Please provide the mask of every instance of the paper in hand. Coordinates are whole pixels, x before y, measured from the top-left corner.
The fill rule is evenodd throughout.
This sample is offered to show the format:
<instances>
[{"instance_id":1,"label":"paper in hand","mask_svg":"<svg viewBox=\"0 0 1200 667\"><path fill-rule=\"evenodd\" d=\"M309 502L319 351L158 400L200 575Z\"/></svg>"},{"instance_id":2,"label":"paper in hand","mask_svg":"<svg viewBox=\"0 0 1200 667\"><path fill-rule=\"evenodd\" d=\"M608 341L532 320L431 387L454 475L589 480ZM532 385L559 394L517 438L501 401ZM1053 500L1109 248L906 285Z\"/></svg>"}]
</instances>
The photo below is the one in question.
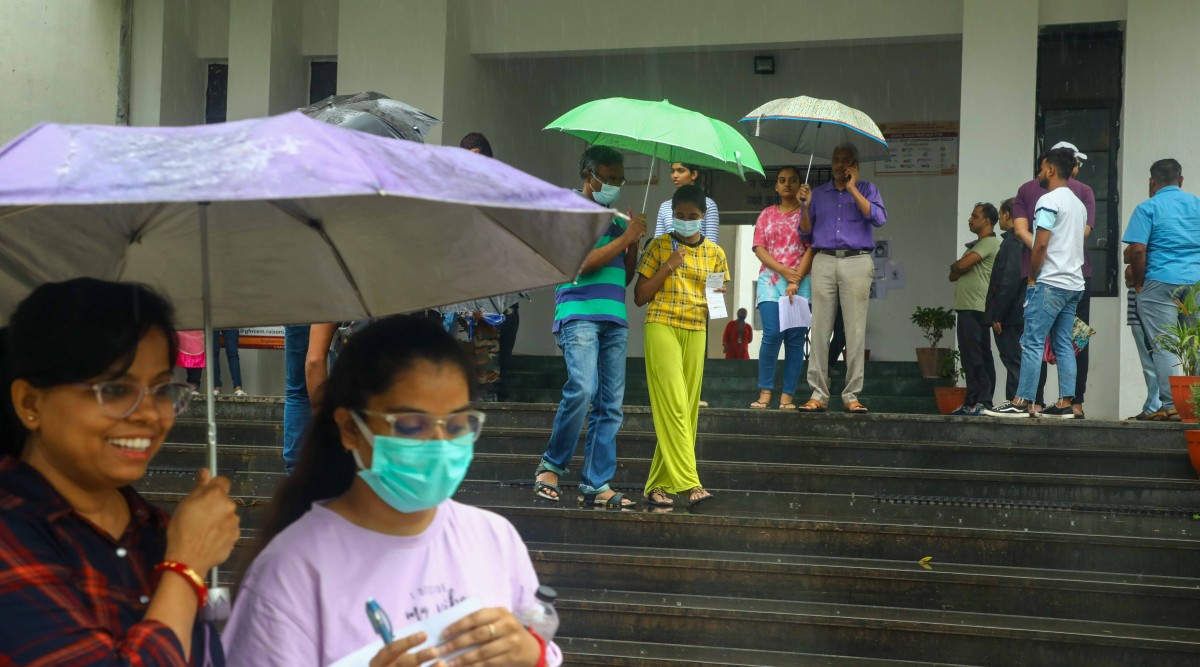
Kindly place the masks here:
<instances>
[{"instance_id":1,"label":"paper in hand","mask_svg":"<svg viewBox=\"0 0 1200 667\"><path fill-rule=\"evenodd\" d=\"M725 302L724 294L715 290L723 287L725 280L725 272L709 273L706 280L706 297L710 319L720 319L728 317L728 313Z\"/></svg>"},{"instance_id":2,"label":"paper in hand","mask_svg":"<svg viewBox=\"0 0 1200 667\"><path fill-rule=\"evenodd\" d=\"M811 327L812 317L809 301L803 297L799 296L789 297L785 295L778 300L780 331L801 327Z\"/></svg>"},{"instance_id":3,"label":"paper in hand","mask_svg":"<svg viewBox=\"0 0 1200 667\"><path fill-rule=\"evenodd\" d=\"M478 599L468 598L458 604L442 612L423 620L395 630L394 635L397 640L423 631L428 638L426 642L410 650L411 654L443 643L442 633L452 624L484 608ZM382 640L378 639L333 663L328 667L369 667L370 661L384 646ZM438 656L439 660L452 658L470 649L465 649L452 655ZM431 665L436 661L429 661L424 665ZM364 614L363 623L368 622Z\"/></svg>"}]
</instances>

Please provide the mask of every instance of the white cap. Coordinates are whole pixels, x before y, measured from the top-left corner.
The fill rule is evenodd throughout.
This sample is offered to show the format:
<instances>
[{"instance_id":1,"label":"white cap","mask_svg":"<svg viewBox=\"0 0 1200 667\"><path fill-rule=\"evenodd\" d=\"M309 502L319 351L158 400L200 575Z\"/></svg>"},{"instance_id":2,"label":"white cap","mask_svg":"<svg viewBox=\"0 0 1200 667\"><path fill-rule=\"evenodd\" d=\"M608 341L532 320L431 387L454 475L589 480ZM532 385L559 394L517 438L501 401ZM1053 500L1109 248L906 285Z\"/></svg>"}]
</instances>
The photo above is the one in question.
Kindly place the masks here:
<instances>
[{"instance_id":1,"label":"white cap","mask_svg":"<svg viewBox=\"0 0 1200 667\"><path fill-rule=\"evenodd\" d=\"M1075 156L1078 161L1083 161L1088 159L1086 154L1081 153L1073 143L1062 141L1055 144L1051 149L1052 150L1063 148L1070 148L1075 154Z\"/></svg>"}]
</instances>

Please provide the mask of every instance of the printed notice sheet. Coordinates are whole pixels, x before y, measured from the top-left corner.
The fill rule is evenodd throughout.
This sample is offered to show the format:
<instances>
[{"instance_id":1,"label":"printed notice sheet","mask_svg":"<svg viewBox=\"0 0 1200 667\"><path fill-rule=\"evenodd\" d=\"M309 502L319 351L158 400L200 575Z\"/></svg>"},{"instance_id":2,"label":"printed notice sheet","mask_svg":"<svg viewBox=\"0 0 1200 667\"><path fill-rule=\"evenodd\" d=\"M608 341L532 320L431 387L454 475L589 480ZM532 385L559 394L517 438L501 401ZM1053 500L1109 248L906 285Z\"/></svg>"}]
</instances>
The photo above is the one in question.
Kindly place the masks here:
<instances>
[{"instance_id":1,"label":"printed notice sheet","mask_svg":"<svg viewBox=\"0 0 1200 667\"><path fill-rule=\"evenodd\" d=\"M812 317L809 301L803 297L799 296L789 297L785 295L779 299L779 320L780 331L800 327L811 327Z\"/></svg>"},{"instance_id":2,"label":"printed notice sheet","mask_svg":"<svg viewBox=\"0 0 1200 667\"><path fill-rule=\"evenodd\" d=\"M724 286L725 278L725 272L708 274L706 282L706 295L710 319L720 319L728 317L728 314L723 293L715 291Z\"/></svg>"}]
</instances>

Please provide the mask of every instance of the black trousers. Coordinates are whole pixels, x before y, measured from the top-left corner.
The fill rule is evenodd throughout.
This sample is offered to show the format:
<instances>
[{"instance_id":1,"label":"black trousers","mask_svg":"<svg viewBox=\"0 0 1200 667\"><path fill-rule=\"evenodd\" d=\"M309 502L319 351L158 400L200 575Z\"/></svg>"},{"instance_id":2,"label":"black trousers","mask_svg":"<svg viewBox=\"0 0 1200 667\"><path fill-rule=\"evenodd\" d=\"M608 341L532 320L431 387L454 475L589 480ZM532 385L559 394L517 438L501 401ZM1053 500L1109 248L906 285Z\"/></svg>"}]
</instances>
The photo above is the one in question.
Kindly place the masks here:
<instances>
[{"instance_id":1,"label":"black trousers","mask_svg":"<svg viewBox=\"0 0 1200 667\"><path fill-rule=\"evenodd\" d=\"M509 373L511 366L512 353L514 348L520 321L519 305L513 305L509 310L504 321L499 325L499 344L498 361L500 376L497 388L497 397L499 401L509 401L510 380Z\"/></svg>"},{"instance_id":2,"label":"black trousers","mask_svg":"<svg viewBox=\"0 0 1200 667\"><path fill-rule=\"evenodd\" d=\"M973 406L981 403L990 405L993 400L996 378L991 346L990 323L985 321L984 312L969 310L957 310L957 337L963 370L966 378L967 392L964 405Z\"/></svg>"},{"instance_id":3,"label":"black trousers","mask_svg":"<svg viewBox=\"0 0 1200 667\"><path fill-rule=\"evenodd\" d=\"M1081 350L1076 356L1077 370L1075 395L1070 402L1074 405L1083 405L1088 375L1090 344ZM1085 288L1081 299L1077 306L1076 317L1091 325L1090 310L1090 278L1085 278ZM1048 375L1048 363L1042 362L1035 403L1045 407L1044 390Z\"/></svg>"},{"instance_id":4,"label":"black trousers","mask_svg":"<svg viewBox=\"0 0 1200 667\"><path fill-rule=\"evenodd\" d=\"M1001 333L994 333L995 342L1000 359L1006 370L1006 384L1004 396L1004 400L1010 400L1015 397L1019 385L1022 351L1020 340L1023 333L1023 325L1003 325Z\"/></svg>"}]
</instances>

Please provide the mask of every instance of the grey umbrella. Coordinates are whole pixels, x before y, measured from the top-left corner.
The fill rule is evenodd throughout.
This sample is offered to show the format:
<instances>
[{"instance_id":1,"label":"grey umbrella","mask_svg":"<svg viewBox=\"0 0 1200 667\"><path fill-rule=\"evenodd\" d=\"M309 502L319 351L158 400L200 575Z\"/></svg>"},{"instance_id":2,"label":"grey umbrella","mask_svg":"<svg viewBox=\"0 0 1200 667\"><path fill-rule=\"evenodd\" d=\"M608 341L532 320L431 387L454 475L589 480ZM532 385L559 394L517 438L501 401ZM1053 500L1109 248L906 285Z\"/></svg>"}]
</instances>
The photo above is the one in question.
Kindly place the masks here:
<instances>
[{"instance_id":1,"label":"grey umbrella","mask_svg":"<svg viewBox=\"0 0 1200 667\"><path fill-rule=\"evenodd\" d=\"M374 135L404 139L423 143L426 133L440 121L436 118L417 108L376 92L368 91L352 95L330 96L308 107L300 108L300 112L312 118L350 129L364 131Z\"/></svg>"}]
</instances>

